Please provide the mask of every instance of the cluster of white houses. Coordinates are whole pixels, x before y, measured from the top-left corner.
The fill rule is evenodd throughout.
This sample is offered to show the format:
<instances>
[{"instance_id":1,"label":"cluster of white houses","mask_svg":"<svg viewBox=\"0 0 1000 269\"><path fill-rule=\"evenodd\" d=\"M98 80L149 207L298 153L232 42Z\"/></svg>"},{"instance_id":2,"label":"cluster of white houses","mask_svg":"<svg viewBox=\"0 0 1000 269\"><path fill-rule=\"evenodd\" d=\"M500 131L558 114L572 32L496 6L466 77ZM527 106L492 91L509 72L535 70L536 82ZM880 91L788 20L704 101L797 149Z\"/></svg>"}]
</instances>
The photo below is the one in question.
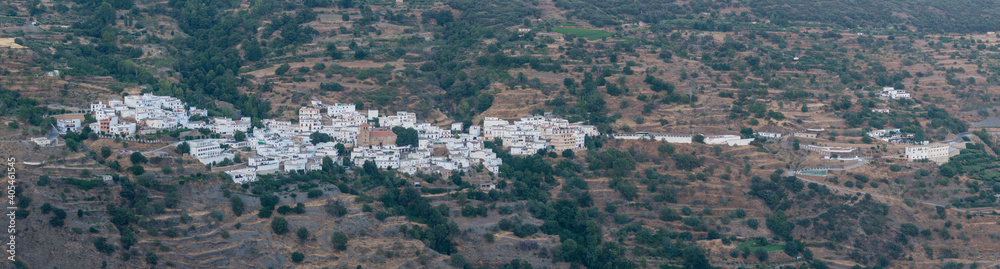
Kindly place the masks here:
<instances>
[{"instance_id":1,"label":"cluster of white houses","mask_svg":"<svg viewBox=\"0 0 1000 269\"><path fill-rule=\"evenodd\" d=\"M90 105L90 112L98 122L90 123L90 128L96 132L111 135L119 135L126 136L136 134L140 129L152 131L167 129L172 129L189 126L189 119L194 115L207 116L207 111L193 107L187 108L185 103L177 98L164 96L156 96L148 93L143 95L132 95L126 96L122 99L115 99ZM63 131L69 129L64 127L74 126L75 124L56 122Z\"/></svg>"},{"instance_id":2,"label":"cluster of white houses","mask_svg":"<svg viewBox=\"0 0 1000 269\"><path fill-rule=\"evenodd\" d=\"M494 117L486 117L483 122L482 135L486 140L493 140L499 138L503 141L503 145L508 146L512 155L531 155L543 149L556 151L573 150L584 148L585 137L600 135L595 126L570 123L566 120L547 114L543 116L538 115L525 117L511 122L507 120ZM477 137L481 134L478 126L471 126L469 134Z\"/></svg>"},{"instance_id":3,"label":"cluster of white houses","mask_svg":"<svg viewBox=\"0 0 1000 269\"><path fill-rule=\"evenodd\" d=\"M99 122L90 125L94 131L114 135L128 135L174 128L207 129L224 136L232 136L238 131L247 134L245 142L229 139L204 139L189 141L190 155L205 164L212 164L235 158L235 149L248 149L255 154L247 159L247 167L228 171L238 183L255 181L258 174L321 169L323 157L330 157L340 162L347 157L355 166L371 160L380 168L397 170L408 173L447 173L478 168L498 174L502 160L490 149L484 147L484 141L502 140L504 145L509 146L513 155L530 155L542 149L554 150L583 149L586 135L598 135L596 127L570 123L563 119L547 116L531 116L512 121L487 117L482 126L468 126L468 133L460 122L453 124L447 129L417 121L415 113L399 112L393 115L380 115L377 110L358 111L354 104L340 104L326 105L319 101L312 101L310 105L299 109L297 121L262 119L263 128L252 128L251 119L246 117L236 120L225 118L212 118L208 121L189 121L192 115L207 116L207 111L186 107L185 103L175 98L146 94L139 96L127 96L122 100L112 100L91 105L90 111ZM412 128L418 135L417 145L396 145L397 135L392 131L394 127ZM330 136L330 141L313 143L313 132ZM66 122L64 129L79 128L79 123Z\"/></svg>"}]
</instances>

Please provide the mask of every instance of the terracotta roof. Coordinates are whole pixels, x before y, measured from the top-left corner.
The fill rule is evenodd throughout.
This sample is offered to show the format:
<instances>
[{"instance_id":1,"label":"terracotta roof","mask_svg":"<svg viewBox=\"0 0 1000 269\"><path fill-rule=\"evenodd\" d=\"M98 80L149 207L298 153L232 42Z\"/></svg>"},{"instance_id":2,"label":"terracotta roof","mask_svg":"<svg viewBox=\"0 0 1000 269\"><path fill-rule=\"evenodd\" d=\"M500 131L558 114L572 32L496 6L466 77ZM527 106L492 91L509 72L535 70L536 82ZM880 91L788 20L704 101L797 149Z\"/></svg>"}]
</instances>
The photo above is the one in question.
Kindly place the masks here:
<instances>
[{"instance_id":1,"label":"terracotta roof","mask_svg":"<svg viewBox=\"0 0 1000 269\"><path fill-rule=\"evenodd\" d=\"M371 132L370 133L370 137L385 137L390 136L394 137L397 135L391 131L373 131Z\"/></svg>"}]
</instances>

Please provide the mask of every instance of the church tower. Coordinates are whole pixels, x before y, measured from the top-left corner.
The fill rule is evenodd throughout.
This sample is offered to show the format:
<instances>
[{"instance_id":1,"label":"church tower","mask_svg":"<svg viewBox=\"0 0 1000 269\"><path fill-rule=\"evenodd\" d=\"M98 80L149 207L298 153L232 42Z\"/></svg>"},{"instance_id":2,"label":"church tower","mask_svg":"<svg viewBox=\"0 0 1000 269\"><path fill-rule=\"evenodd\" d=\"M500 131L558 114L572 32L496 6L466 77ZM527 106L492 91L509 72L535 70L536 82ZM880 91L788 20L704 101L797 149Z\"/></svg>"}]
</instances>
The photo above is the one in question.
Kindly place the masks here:
<instances>
[{"instance_id":1,"label":"church tower","mask_svg":"<svg viewBox=\"0 0 1000 269\"><path fill-rule=\"evenodd\" d=\"M356 140L357 141L356 146L362 147L366 147L370 145L370 125L367 123L362 123L360 126L360 131L358 136Z\"/></svg>"}]
</instances>

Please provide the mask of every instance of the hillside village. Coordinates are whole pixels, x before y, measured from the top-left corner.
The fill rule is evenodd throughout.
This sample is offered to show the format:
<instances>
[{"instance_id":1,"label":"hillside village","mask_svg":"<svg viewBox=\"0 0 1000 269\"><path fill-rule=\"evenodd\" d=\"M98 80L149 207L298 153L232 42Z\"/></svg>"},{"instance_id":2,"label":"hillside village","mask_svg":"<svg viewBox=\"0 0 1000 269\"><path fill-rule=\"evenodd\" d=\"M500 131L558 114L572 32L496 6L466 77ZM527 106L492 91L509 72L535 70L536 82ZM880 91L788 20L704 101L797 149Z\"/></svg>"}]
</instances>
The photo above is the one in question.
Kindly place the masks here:
<instances>
[{"instance_id":1,"label":"hillside village","mask_svg":"<svg viewBox=\"0 0 1000 269\"><path fill-rule=\"evenodd\" d=\"M244 167L226 171L236 183L255 182L260 174L321 170L324 157L348 165L360 165L369 161L381 169L393 169L404 173L445 174L479 167L497 175L502 161L485 143L497 140L515 156L532 155L541 150L561 151L584 149L585 137L600 135L595 126L576 124L549 114L528 116L511 121L494 117L485 117L481 125L465 126L461 123L454 123L446 129L424 122L418 122L415 114L403 111L388 115L380 115L378 110L359 111L354 104L325 104L318 100L298 109L298 120L262 119L256 127L249 116L237 120L221 117L207 118L207 111L191 106L176 98L147 93L91 104L88 113L98 121L87 125L100 134L124 137L180 129L206 129L220 137L186 141L192 157L207 165L231 163L240 151L244 150L252 154ZM945 143L926 146L907 146L903 157L910 160L932 159L943 163L959 152ZM756 139L781 139L785 134L769 132L756 132L753 136L727 135L699 135L700 142L710 145L746 146ZM693 135L640 133L614 134L614 139L633 140L644 139L683 144L695 143ZM902 134L899 129L873 130L865 135L891 143L913 143L927 145L927 141L912 141L913 134ZM418 136L415 144L398 143L394 128L413 129ZM77 131L81 125L79 119L57 120L59 132ZM790 133L792 137L813 138L826 129L819 128ZM888 87L883 90L883 98L910 98L905 92ZM829 156L833 151L817 150ZM202 117L208 120L189 120Z\"/></svg>"},{"instance_id":2,"label":"hillside village","mask_svg":"<svg viewBox=\"0 0 1000 269\"><path fill-rule=\"evenodd\" d=\"M1000 94L1000 26L996 0L886 1L809 1L403 0L209 1L205 0L79 1L9 1L0 7L0 148L18 160L7 165L17 170L16 216L19 251L11 266L18 268L722 268L990 268L1000 266Z\"/></svg>"},{"instance_id":3,"label":"hillside village","mask_svg":"<svg viewBox=\"0 0 1000 269\"><path fill-rule=\"evenodd\" d=\"M474 167L480 167L494 174L498 173L502 160L483 144L497 139L515 155L530 155L542 150L562 151L583 149L585 137L599 135L596 127L572 123L550 115L526 117L512 121L491 117L485 119L483 125L465 126L461 123L454 123L448 129L417 121L415 114L402 111L392 115L379 115L378 110L358 111L354 104L339 104L327 105L315 100L308 106L300 108L297 121L263 119L258 126L253 126L250 116L235 120L219 117L195 121L189 119L208 116L206 111L191 107L176 98L148 94L125 96L124 100L115 99L90 105L89 113L98 121L87 125L97 133L122 137L178 129L206 129L220 137L185 141L190 148L190 156L207 165L231 162L236 156L235 152L245 148L255 155L248 158L246 167L227 171L237 183L255 182L258 174L318 170L322 168L323 159L327 157L342 163L360 165L371 160L379 169L394 169L406 173L448 174L454 171L464 171ZM417 135L415 144L398 143L394 128L413 129ZM79 125L79 120L60 125L60 131L74 131ZM442 147L445 152L435 151Z\"/></svg>"}]
</instances>

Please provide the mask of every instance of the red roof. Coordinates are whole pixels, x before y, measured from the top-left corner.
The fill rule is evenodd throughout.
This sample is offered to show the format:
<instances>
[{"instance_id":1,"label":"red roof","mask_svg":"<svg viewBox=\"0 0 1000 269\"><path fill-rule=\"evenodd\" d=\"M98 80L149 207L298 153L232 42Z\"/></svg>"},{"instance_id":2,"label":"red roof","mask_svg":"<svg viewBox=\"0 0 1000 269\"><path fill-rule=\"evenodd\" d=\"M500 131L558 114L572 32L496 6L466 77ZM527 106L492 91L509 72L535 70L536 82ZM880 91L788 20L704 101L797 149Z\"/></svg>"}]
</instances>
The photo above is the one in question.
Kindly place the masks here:
<instances>
[{"instance_id":1,"label":"red roof","mask_svg":"<svg viewBox=\"0 0 1000 269\"><path fill-rule=\"evenodd\" d=\"M371 131L370 133L370 137L385 137L390 136L394 137L397 135L391 131L388 131L378 130L376 131Z\"/></svg>"}]
</instances>

